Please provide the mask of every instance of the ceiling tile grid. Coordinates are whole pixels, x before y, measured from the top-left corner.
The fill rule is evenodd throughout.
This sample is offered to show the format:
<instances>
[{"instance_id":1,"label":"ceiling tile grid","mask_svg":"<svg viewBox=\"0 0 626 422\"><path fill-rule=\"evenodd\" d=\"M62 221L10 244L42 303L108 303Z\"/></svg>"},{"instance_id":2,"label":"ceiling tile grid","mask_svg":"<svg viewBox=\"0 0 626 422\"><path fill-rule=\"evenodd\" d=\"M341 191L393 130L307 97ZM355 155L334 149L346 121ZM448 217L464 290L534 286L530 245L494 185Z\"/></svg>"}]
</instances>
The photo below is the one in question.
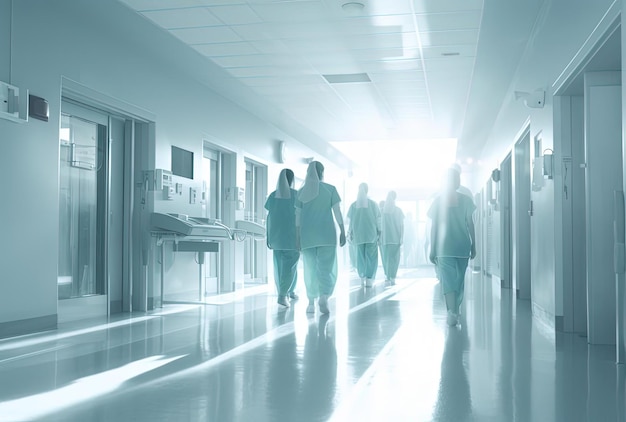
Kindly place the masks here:
<instances>
[{"instance_id":1,"label":"ceiling tile grid","mask_svg":"<svg viewBox=\"0 0 626 422\"><path fill-rule=\"evenodd\" d=\"M419 130L434 131L436 122L446 122L440 129L442 137L451 137L460 132L475 60L483 6L483 0L362 0L364 7L361 14L344 13L341 0L121 0L126 4L225 70L283 113L329 140L347 140L354 136L377 137L388 135L406 138L420 136ZM322 76L365 73L371 82L331 84Z\"/></svg>"}]
</instances>

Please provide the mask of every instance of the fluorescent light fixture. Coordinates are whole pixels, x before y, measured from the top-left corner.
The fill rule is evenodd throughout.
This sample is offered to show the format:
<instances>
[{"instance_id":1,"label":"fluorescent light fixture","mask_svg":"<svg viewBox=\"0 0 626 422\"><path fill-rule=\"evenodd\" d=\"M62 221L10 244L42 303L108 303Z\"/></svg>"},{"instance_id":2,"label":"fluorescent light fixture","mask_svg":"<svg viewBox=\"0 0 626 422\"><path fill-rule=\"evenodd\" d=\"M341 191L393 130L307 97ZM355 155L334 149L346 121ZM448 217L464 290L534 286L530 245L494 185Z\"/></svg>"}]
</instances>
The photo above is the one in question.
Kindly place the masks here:
<instances>
[{"instance_id":1,"label":"fluorescent light fixture","mask_svg":"<svg viewBox=\"0 0 626 422\"><path fill-rule=\"evenodd\" d=\"M354 83L371 82L371 80L367 74L368 73L355 73L353 74L334 74L322 75L326 80L329 84L346 83Z\"/></svg>"}]
</instances>

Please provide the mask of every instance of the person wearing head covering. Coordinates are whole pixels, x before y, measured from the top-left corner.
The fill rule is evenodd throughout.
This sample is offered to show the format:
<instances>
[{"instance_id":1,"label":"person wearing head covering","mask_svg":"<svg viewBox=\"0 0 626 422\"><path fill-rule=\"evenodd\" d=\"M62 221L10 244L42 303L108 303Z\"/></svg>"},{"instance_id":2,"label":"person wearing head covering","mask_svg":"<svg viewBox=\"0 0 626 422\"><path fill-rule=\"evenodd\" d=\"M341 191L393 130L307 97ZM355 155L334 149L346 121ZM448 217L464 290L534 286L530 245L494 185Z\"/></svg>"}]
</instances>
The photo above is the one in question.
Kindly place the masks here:
<instances>
[{"instance_id":1,"label":"person wearing head covering","mask_svg":"<svg viewBox=\"0 0 626 422\"><path fill-rule=\"evenodd\" d=\"M284 307L290 307L289 299L296 300L297 296L294 292L297 279L297 266L300 255L297 245L296 237L295 206L297 191L293 189L294 179L294 172L290 169L283 169L279 175L276 190L269 195L264 206L268 210L266 235L268 248L273 250L274 275L278 296L278 304Z\"/></svg>"},{"instance_id":2,"label":"person wearing head covering","mask_svg":"<svg viewBox=\"0 0 626 422\"><path fill-rule=\"evenodd\" d=\"M368 185L361 182L356 201L351 204L347 216L349 223L349 227L348 236L356 247L356 264L357 272L363 284L367 287L372 287L378 264L378 241L381 231L381 224L380 211L378 205L372 200L368 198Z\"/></svg>"},{"instance_id":3,"label":"person wearing head covering","mask_svg":"<svg viewBox=\"0 0 626 422\"><path fill-rule=\"evenodd\" d=\"M451 327L457 325L460 306L463 298L465 273L468 265L468 261L476 256L475 237L475 230L473 220L473 214L476 207L470 197L457 191L460 185L460 173L456 170L451 168L446 171L443 191L435 198L427 214L432 221L431 227L429 260L435 265L437 276L441 283L448 313L447 322Z\"/></svg>"},{"instance_id":4,"label":"person wearing head covering","mask_svg":"<svg viewBox=\"0 0 626 422\"><path fill-rule=\"evenodd\" d=\"M391 285L395 285L395 281L399 265L404 233L404 215L402 211L396 204L396 199L397 195L395 191L390 191L384 203L384 207L382 211L382 219L381 244L384 252L382 258L386 281Z\"/></svg>"},{"instance_id":5,"label":"person wearing head covering","mask_svg":"<svg viewBox=\"0 0 626 422\"><path fill-rule=\"evenodd\" d=\"M304 185L300 190L295 204L296 208L296 231L298 238L298 243L302 252L304 268L304 277L309 303L307 307L307 313L315 313L315 302L317 298L320 311L324 314L329 314L328 301L334 290L337 278L337 236L335 222L339 226L340 232L339 240L340 246L344 246L346 242L344 226L340 208L340 198L336 188L332 185L323 182L324 166L319 161L312 161L308 167Z\"/></svg>"},{"instance_id":6,"label":"person wearing head covering","mask_svg":"<svg viewBox=\"0 0 626 422\"><path fill-rule=\"evenodd\" d=\"M459 184L459 188L456 190L460 193L468 196L473 199L473 195L470 189L465 186L461 184ZM460 165L456 163L455 163L450 166L450 170L451 169L459 173L459 175L461 174L462 170Z\"/></svg>"}]
</instances>

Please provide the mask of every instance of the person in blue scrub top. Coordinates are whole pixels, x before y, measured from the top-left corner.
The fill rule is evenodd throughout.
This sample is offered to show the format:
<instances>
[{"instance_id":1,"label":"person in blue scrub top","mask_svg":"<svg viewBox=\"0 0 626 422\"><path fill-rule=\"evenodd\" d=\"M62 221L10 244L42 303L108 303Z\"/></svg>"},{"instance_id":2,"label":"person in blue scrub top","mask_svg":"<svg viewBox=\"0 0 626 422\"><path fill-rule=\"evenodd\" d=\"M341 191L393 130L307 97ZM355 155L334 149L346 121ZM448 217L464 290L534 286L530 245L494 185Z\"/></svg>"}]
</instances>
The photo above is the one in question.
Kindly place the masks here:
<instances>
[{"instance_id":1,"label":"person in blue scrub top","mask_svg":"<svg viewBox=\"0 0 626 422\"><path fill-rule=\"evenodd\" d=\"M428 215L432 221L431 228L429 260L435 265L437 276L441 284L448 313L447 318L448 325L453 326L457 325L460 306L463 298L465 274L468 265L468 261L476 256L475 239L475 230L473 220L473 214L476 207L470 197L457 191L460 185L460 174L455 168L449 168L446 173L443 191L436 197L428 211Z\"/></svg>"},{"instance_id":2,"label":"person in blue scrub top","mask_svg":"<svg viewBox=\"0 0 626 422\"><path fill-rule=\"evenodd\" d=\"M339 243L342 248L346 242L344 226L340 208L340 198L336 188L332 185L323 182L324 166L319 161L313 161L309 164L303 187L299 190L296 202L296 230L298 241L303 257L305 285L309 302L306 313L315 313L315 300L317 299L320 312L324 314L329 314L328 301L334 290L337 279L337 240L336 223L340 228Z\"/></svg>"},{"instance_id":3,"label":"person in blue scrub top","mask_svg":"<svg viewBox=\"0 0 626 422\"><path fill-rule=\"evenodd\" d=\"M397 274L399 265L404 234L404 215L402 211L396 204L396 199L397 195L395 191L389 191L382 210L382 222L381 243L383 251L382 259L386 280L390 285L396 285L395 281Z\"/></svg>"},{"instance_id":4,"label":"person in blue scrub top","mask_svg":"<svg viewBox=\"0 0 626 422\"><path fill-rule=\"evenodd\" d=\"M378 205L372 200L368 198L368 185L365 183L360 183L356 202L351 204L347 216L349 223L348 237L356 247L356 265L357 271L362 283L367 287L372 287L378 265L378 242L381 231L381 217Z\"/></svg>"},{"instance_id":5,"label":"person in blue scrub top","mask_svg":"<svg viewBox=\"0 0 626 422\"><path fill-rule=\"evenodd\" d=\"M290 169L283 169L279 175L276 190L269 195L264 206L268 210L266 236L267 236L267 247L273 251L274 276L278 295L278 304L284 307L290 307L289 299L294 300L298 298L294 291L297 279L297 267L300 256L296 241L295 204L297 192L293 187L294 181L294 172Z\"/></svg>"}]
</instances>

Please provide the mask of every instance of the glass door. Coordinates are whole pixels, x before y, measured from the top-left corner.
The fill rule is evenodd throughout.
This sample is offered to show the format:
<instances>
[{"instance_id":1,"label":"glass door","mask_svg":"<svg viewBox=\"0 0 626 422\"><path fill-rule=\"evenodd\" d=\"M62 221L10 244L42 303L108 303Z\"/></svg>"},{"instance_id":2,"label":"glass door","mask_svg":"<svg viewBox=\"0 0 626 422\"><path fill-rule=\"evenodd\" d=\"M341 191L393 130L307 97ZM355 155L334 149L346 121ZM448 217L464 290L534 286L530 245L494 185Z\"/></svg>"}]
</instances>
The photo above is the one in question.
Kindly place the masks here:
<instances>
[{"instance_id":1,"label":"glass door","mask_svg":"<svg viewBox=\"0 0 626 422\"><path fill-rule=\"evenodd\" d=\"M61 149L60 157L59 202L59 255L58 278L58 296L60 300L106 294L106 274L104 265L105 253L105 239L104 235L106 211L106 191L105 174L107 126L67 114L62 114L60 141Z\"/></svg>"},{"instance_id":2,"label":"glass door","mask_svg":"<svg viewBox=\"0 0 626 422\"><path fill-rule=\"evenodd\" d=\"M249 160L246 161L245 212L245 219L263 225L265 224L265 214L264 205L267 193L267 168ZM251 236L247 236L245 240L244 251L244 282L250 284L262 284L267 283L267 250L265 239L261 239Z\"/></svg>"},{"instance_id":3,"label":"glass door","mask_svg":"<svg viewBox=\"0 0 626 422\"><path fill-rule=\"evenodd\" d=\"M221 220L222 199L220 194L221 188L222 155L220 151L208 148L205 145L203 160L203 185L202 198L205 218ZM204 296L209 296L221 293L220 290L220 258L223 248L220 244L220 253L205 253L204 278Z\"/></svg>"}]
</instances>

